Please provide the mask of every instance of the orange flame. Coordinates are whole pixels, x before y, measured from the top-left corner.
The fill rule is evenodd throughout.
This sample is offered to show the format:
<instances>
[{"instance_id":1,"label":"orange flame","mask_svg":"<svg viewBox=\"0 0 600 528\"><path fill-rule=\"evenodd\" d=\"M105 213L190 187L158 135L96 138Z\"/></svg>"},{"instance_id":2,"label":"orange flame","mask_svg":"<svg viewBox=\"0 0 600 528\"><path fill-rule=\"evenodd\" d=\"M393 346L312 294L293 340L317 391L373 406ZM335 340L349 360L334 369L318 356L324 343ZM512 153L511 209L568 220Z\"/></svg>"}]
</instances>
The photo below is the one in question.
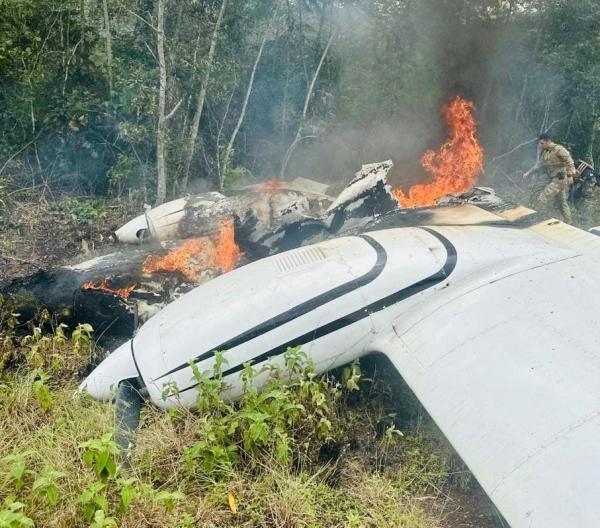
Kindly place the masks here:
<instances>
[{"instance_id":1,"label":"orange flame","mask_svg":"<svg viewBox=\"0 0 600 528\"><path fill-rule=\"evenodd\" d=\"M125 288L111 288L108 283L107 278L97 283L92 282L94 281L88 281L82 285L81 289L86 290L94 290L106 292L127 299L135 288L138 286L135 284Z\"/></svg>"},{"instance_id":2,"label":"orange flame","mask_svg":"<svg viewBox=\"0 0 600 528\"><path fill-rule=\"evenodd\" d=\"M242 254L234 239L234 224L232 219L221 222L220 230L214 241L207 237L187 241L164 256L149 256L145 261L142 268L145 273L166 272L179 272L187 279L192 281L198 278L201 272L209 268L218 268L223 272L230 271L235 268Z\"/></svg>"},{"instance_id":3,"label":"orange flame","mask_svg":"<svg viewBox=\"0 0 600 528\"><path fill-rule=\"evenodd\" d=\"M259 192L263 194L280 192L283 189L284 183L283 181L273 179L269 179L260 184L258 188Z\"/></svg>"},{"instance_id":4,"label":"orange flame","mask_svg":"<svg viewBox=\"0 0 600 528\"><path fill-rule=\"evenodd\" d=\"M214 262L217 268L221 269L223 273L233 270L236 266L242 255L242 253L235 241L234 221L231 219L221 222L221 228L217 238L214 258Z\"/></svg>"},{"instance_id":5,"label":"orange flame","mask_svg":"<svg viewBox=\"0 0 600 528\"><path fill-rule=\"evenodd\" d=\"M478 176L483 172L483 150L476 136L477 124L473 115L474 107L473 103L457 96L444 108L445 120L449 128L450 138L441 148L439 153L430 150L425 153L421 159L421 165L428 172L433 175L433 181L426 184L418 184L411 187L407 197L401 189L396 189L392 192L403 207L414 207L434 205L439 198L450 193L462 193L470 189L476 183Z\"/></svg>"}]
</instances>

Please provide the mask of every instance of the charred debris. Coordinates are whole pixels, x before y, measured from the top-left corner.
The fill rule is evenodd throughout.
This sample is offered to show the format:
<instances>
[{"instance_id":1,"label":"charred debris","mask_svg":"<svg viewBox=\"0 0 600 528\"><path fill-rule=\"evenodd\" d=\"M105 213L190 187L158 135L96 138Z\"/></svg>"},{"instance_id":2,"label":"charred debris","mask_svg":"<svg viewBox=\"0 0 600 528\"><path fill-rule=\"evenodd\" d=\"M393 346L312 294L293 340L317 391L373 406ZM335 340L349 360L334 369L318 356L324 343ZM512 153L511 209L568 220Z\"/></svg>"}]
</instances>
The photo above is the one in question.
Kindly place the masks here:
<instances>
[{"instance_id":1,"label":"charred debris","mask_svg":"<svg viewBox=\"0 0 600 528\"><path fill-rule=\"evenodd\" d=\"M336 198L328 196L326 185L301 178L290 182L270 181L238 189L226 194L211 192L179 199L148 210L116 231L118 245L114 251L81 263L38 272L0 285L0 293L11 299L22 320L30 320L43 306L69 325L87 321L93 325L101 342L111 344L132 336L137 327L167 304L200 284L234 268L270 255L345 234L353 234L385 227L421 225L432 222L431 207L416 209L401 209L386 178L393 165L391 161L365 165ZM435 208L471 203L490 209L507 208L491 189L474 188L466 194L444 196Z\"/></svg>"}]
</instances>

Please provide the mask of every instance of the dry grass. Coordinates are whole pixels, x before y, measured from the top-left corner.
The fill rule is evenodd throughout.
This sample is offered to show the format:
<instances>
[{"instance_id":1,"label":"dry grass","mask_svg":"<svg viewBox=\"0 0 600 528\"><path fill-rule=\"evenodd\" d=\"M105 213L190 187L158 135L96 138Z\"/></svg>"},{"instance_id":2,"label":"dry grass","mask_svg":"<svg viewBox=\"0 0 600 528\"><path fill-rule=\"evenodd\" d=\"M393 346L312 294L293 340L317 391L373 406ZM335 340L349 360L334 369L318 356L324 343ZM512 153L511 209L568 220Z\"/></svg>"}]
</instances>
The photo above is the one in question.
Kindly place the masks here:
<instances>
[{"instance_id":1,"label":"dry grass","mask_svg":"<svg viewBox=\"0 0 600 528\"><path fill-rule=\"evenodd\" d=\"M139 433L134 469L121 470L121 478L134 478L140 493L127 512L119 511L116 487L106 495L111 506L108 515L115 519L119 527L172 527L201 526L206 527L261 526L277 528L298 527L435 528L440 522L425 512L418 498L447 481L447 469L418 436L398 437L400 441L375 440L373 432L361 431L362 438L354 438L351 431L338 431L346 446L339 460L327 464L318 462L317 457L304 457L299 463L281 464L267 454L241 464L223 478L197 480L185 470L181 453L195 441L198 417L191 413L165 413L149 408L144 411L143 424ZM49 412L42 412L32 387L32 374L24 373L4 373L0 386L0 499L11 495L26 504L24 511L40 527L90 527L76 499L96 477L82 462L82 443L112 430L113 405L96 402L77 394L73 384L52 389L53 404ZM53 507L33 490L33 481L46 468L52 468L65 474L57 482L59 493L58 503ZM339 418L349 425L384 412L372 406L342 407ZM24 487L17 492L9 475L14 454L24 454L28 464ZM164 504L156 500L156 493L161 490L182 491L187 499L175 503L173 511L167 511ZM380 471L375 471L372 461L374 452L394 462ZM404 452L417 442L423 451L420 459ZM230 492L235 499L238 513L233 513L228 499Z\"/></svg>"}]
</instances>

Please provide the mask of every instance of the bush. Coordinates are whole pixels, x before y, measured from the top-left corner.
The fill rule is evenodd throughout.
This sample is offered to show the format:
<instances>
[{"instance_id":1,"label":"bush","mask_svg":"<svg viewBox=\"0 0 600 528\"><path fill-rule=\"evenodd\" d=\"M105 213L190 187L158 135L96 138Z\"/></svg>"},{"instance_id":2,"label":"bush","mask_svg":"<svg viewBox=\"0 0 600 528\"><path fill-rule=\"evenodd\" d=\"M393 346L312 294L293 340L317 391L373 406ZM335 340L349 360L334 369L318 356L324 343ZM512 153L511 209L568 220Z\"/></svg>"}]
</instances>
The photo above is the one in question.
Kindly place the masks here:
<instances>
[{"instance_id":1,"label":"bush","mask_svg":"<svg viewBox=\"0 0 600 528\"><path fill-rule=\"evenodd\" d=\"M47 373L40 365L51 370L55 354L80 354L90 346L91 329L83 327L70 335L57 329L47 335L36 325L24 345L14 336L15 347L22 360L19 369L0 370L0 430L0 496L11 498L0 510L0 526L71 526L76 528L146 526L186 527L199 526L361 526L368 527L401 526L421 528L431 527L431 519L411 497L434 493L447 479L447 464L418 434L401 434L391 426L379 440L365 424L383 417L388 412L373 395L371 382L365 381L357 364L349 366L334 377L317 376L311 360L299 349L288 349L283 366L271 362L260 369L247 364L242 373L244 392L238 403L223 401L225 357L219 353L212 372L193 371L198 383L198 410L171 409L168 413L149 407L144 410L132 467L123 467L113 439L113 407L76 393L75 376L63 369ZM323 446L339 445L339 453L323 459ZM268 379L260 392L254 386L257 376Z\"/></svg>"}]
</instances>

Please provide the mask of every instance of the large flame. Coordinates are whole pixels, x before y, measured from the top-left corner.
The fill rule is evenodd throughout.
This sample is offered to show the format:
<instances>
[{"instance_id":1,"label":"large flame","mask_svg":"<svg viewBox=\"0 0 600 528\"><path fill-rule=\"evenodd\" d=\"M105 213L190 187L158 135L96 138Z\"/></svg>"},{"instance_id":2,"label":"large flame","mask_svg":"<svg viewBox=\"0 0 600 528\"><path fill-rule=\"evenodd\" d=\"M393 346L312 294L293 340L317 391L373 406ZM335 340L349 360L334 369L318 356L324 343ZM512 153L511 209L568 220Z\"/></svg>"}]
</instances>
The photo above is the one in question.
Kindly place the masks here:
<instances>
[{"instance_id":1,"label":"large flame","mask_svg":"<svg viewBox=\"0 0 600 528\"><path fill-rule=\"evenodd\" d=\"M395 189L393 193L403 207L414 207L434 205L441 196L451 193L462 193L470 189L476 183L478 176L483 172L483 150L476 136L477 124L473 115L474 107L473 103L457 96L444 108L445 120L448 126L451 138L443 145L438 153L431 150L426 152L421 159L421 166L434 177L432 182L425 184L418 184L411 187L407 196L399 189Z\"/></svg>"},{"instance_id":2,"label":"large flame","mask_svg":"<svg viewBox=\"0 0 600 528\"><path fill-rule=\"evenodd\" d=\"M198 279L201 273L210 268L217 268L224 272L230 271L235 268L242 254L234 239L234 224L232 219L222 222L217 236L213 238L207 237L189 240L184 243L164 256L148 256L143 265L144 273L167 272L179 272L187 279L191 281Z\"/></svg>"},{"instance_id":3,"label":"large flame","mask_svg":"<svg viewBox=\"0 0 600 528\"><path fill-rule=\"evenodd\" d=\"M107 279L105 279L97 283L92 282L94 281L88 281L82 285L81 289L86 290L94 290L106 292L127 299L130 295L133 290L137 287L137 283L124 288L113 288L109 286Z\"/></svg>"}]
</instances>

